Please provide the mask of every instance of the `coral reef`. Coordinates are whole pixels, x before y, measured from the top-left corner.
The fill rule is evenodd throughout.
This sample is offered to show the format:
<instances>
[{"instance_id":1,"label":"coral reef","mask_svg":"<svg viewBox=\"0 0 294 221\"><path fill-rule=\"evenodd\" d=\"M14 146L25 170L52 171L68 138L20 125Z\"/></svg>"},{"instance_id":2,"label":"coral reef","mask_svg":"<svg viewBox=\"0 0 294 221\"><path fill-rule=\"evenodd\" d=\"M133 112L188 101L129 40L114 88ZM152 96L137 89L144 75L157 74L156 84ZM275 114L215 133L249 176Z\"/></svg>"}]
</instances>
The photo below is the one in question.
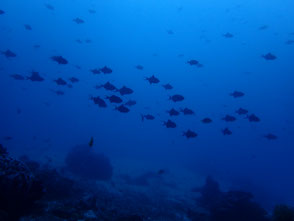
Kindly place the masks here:
<instances>
[{"instance_id":1,"label":"coral reef","mask_svg":"<svg viewBox=\"0 0 294 221\"><path fill-rule=\"evenodd\" d=\"M75 175L85 179L102 180L110 180L113 173L113 169L109 159L105 155L98 153L94 152L92 148L87 145L81 145L73 148L68 154L65 161L67 169Z\"/></svg>"},{"instance_id":2,"label":"coral reef","mask_svg":"<svg viewBox=\"0 0 294 221\"><path fill-rule=\"evenodd\" d=\"M0 149L0 213L0 217L4 218L5 217L10 220L16 220L22 215L23 215L32 208L36 200L42 199L43 191L43 187L38 179L37 179L26 165L20 161L16 160L9 156L5 148L1 144Z\"/></svg>"},{"instance_id":3,"label":"coral reef","mask_svg":"<svg viewBox=\"0 0 294 221\"><path fill-rule=\"evenodd\" d=\"M294 208L291 208L286 205L277 205L274 210L273 217L273 221L294 221Z\"/></svg>"}]
</instances>

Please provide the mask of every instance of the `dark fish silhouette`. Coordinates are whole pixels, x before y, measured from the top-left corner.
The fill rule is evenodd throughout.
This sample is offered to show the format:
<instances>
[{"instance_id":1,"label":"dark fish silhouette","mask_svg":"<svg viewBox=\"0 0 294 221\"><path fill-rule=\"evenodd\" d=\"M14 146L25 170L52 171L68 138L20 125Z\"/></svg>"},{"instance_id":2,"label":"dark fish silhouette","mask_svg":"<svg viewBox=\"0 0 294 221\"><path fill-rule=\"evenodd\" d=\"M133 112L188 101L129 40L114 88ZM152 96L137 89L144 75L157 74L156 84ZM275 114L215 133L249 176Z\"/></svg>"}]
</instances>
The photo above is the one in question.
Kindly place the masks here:
<instances>
[{"instance_id":1,"label":"dark fish silhouette","mask_svg":"<svg viewBox=\"0 0 294 221\"><path fill-rule=\"evenodd\" d=\"M30 30L28 31L32 30L32 28L29 24L25 24L24 26L26 30Z\"/></svg>"},{"instance_id":2,"label":"dark fish silhouette","mask_svg":"<svg viewBox=\"0 0 294 221\"><path fill-rule=\"evenodd\" d=\"M124 86L118 90L117 91L122 95L128 95L133 93L134 91L132 89L125 86Z\"/></svg>"},{"instance_id":3,"label":"dark fish silhouette","mask_svg":"<svg viewBox=\"0 0 294 221\"><path fill-rule=\"evenodd\" d=\"M230 96L233 96L235 98L243 97L245 94L243 92L239 91L235 91L232 93L230 93Z\"/></svg>"},{"instance_id":4,"label":"dark fish silhouette","mask_svg":"<svg viewBox=\"0 0 294 221\"><path fill-rule=\"evenodd\" d=\"M2 54L7 58L13 58L17 56L15 53L8 49L9 50L3 51L1 51L1 55Z\"/></svg>"},{"instance_id":5,"label":"dark fish silhouette","mask_svg":"<svg viewBox=\"0 0 294 221\"><path fill-rule=\"evenodd\" d=\"M13 74L9 76L16 80L25 80L25 77L19 74Z\"/></svg>"},{"instance_id":6,"label":"dark fish silhouette","mask_svg":"<svg viewBox=\"0 0 294 221\"><path fill-rule=\"evenodd\" d=\"M111 91L116 90L116 87L112 84L110 82L106 82L105 84L98 86L96 86L96 89L103 88L106 90Z\"/></svg>"},{"instance_id":7,"label":"dark fish silhouette","mask_svg":"<svg viewBox=\"0 0 294 221\"><path fill-rule=\"evenodd\" d=\"M222 130L222 133L225 135L231 135L232 134L232 130L231 132L228 128L226 128Z\"/></svg>"},{"instance_id":8,"label":"dark fish silhouette","mask_svg":"<svg viewBox=\"0 0 294 221\"><path fill-rule=\"evenodd\" d=\"M194 115L195 114L194 111L188 108L185 108L180 110L184 115Z\"/></svg>"},{"instance_id":9,"label":"dark fish silhouette","mask_svg":"<svg viewBox=\"0 0 294 221\"><path fill-rule=\"evenodd\" d=\"M79 79L74 77L71 77L69 80L70 82L75 83L79 82Z\"/></svg>"},{"instance_id":10,"label":"dark fish silhouette","mask_svg":"<svg viewBox=\"0 0 294 221\"><path fill-rule=\"evenodd\" d=\"M94 104L96 104L100 107L104 107L103 108L107 107L107 105L105 101L101 98L99 96L95 97L92 96L90 99L93 100Z\"/></svg>"},{"instance_id":11,"label":"dark fish silhouette","mask_svg":"<svg viewBox=\"0 0 294 221\"><path fill-rule=\"evenodd\" d=\"M212 122L213 121L209 118L205 118L201 120L203 124L204 123L207 124Z\"/></svg>"},{"instance_id":12,"label":"dark fish silhouette","mask_svg":"<svg viewBox=\"0 0 294 221\"><path fill-rule=\"evenodd\" d=\"M65 85L68 83L66 81L61 78L59 78L53 81L56 82L57 85Z\"/></svg>"},{"instance_id":13,"label":"dark fish silhouette","mask_svg":"<svg viewBox=\"0 0 294 221\"><path fill-rule=\"evenodd\" d=\"M53 6L49 4L45 4L45 7L50 10L54 10L55 9L54 6Z\"/></svg>"},{"instance_id":14,"label":"dark fish silhouette","mask_svg":"<svg viewBox=\"0 0 294 221\"><path fill-rule=\"evenodd\" d=\"M122 104L122 105L119 106L114 109L117 110L122 113L128 113L130 111L129 108L128 108Z\"/></svg>"},{"instance_id":15,"label":"dark fish silhouette","mask_svg":"<svg viewBox=\"0 0 294 221\"><path fill-rule=\"evenodd\" d=\"M40 48L41 46L39 44L35 44L33 47L36 49Z\"/></svg>"},{"instance_id":16,"label":"dark fish silhouette","mask_svg":"<svg viewBox=\"0 0 294 221\"><path fill-rule=\"evenodd\" d=\"M19 108L17 108L17 114L21 114L22 112L23 111Z\"/></svg>"},{"instance_id":17,"label":"dark fish silhouette","mask_svg":"<svg viewBox=\"0 0 294 221\"><path fill-rule=\"evenodd\" d=\"M250 123L251 122L260 122L260 118L255 115L256 114L252 114L248 116L247 117Z\"/></svg>"},{"instance_id":18,"label":"dark fish silhouette","mask_svg":"<svg viewBox=\"0 0 294 221\"><path fill-rule=\"evenodd\" d=\"M285 43L285 44L290 45L294 44L294 40L287 40Z\"/></svg>"},{"instance_id":19,"label":"dark fish silhouette","mask_svg":"<svg viewBox=\"0 0 294 221\"><path fill-rule=\"evenodd\" d=\"M221 119L227 122L232 122L236 120L236 118L235 117L230 115L227 115L223 118Z\"/></svg>"},{"instance_id":20,"label":"dark fish silhouette","mask_svg":"<svg viewBox=\"0 0 294 221\"><path fill-rule=\"evenodd\" d=\"M169 99L173 101L174 102L179 102L184 100L184 97L182 95L176 94L172 96L171 95Z\"/></svg>"},{"instance_id":21,"label":"dark fish silhouette","mask_svg":"<svg viewBox=\"0 0 294 221\"><path fill-rule=\"evenodd\" d=\"M150 77L146 77L145 79L151 84L156 84L160 82L158 78L157 78L153 75Z\"/></svg>"},{"instance_id":22,"label":"dark fish silhouette","mask_svg":"<svg viewBox=\"0 0 294 221\"><path fill-rule=\"evenodd\" d=\"M133 106L136 105L136 101L134 100L130 100L126 102L125 105L129 106Z\"/></svg>"},{"instance_id":23,"label":"dark fish silhouette","mask_svg":"<svg viewBox=\"0 0 294 221\"><path fill-rule=\"evenodd\" d=\"M258 28L260 30L264 30L268 29L268 26L267 25L263 25Z\"/></svg>"},{"instance_id":24,"label":"dark fish silhouette","mask_svg":"<svg viewBox=\"0 0 294 221\"><path fill-rule=\"evenodd\" d=\"M170 120L167 121L162 124L165 126L167 127L165 128L176 128L176 123Z\"/></svg>"},{"instance_id":25,"label":"dark fish silhouette","mask_svg":"<svg viewBox=\"0 0 294 221\"><path fill-rule=\"evenodd\" d=\"M64 58L61 56L52 56L51 59L59 64L64 64L62 65L68 64L68 61Z\"/></svg>"},{"instance_id":26,"label":"dark fish silhouette","mask_svg":"<svg viewBox=\"0 0 294 221\"><path fill-rule=\"evenodd\" d=\"M0 11L0 15L6 14L5 13L5 11L1 10Z\"/></svg>"},{"instance_id":27,"label":"dark fish silhouette","mask_svg":"<svg viewBox=\"0 0 294 221\"><path fill-rule=\"evenodd\" d=\"M270 53L268 53L264 55L261 56L266 60L274 60L278 58L274 55Z\"/></svg>"},{"instance_id":28,"label":"dark fish silhouette","mask_svg":"<svg viewBox=\"0 0 294 221\"><path fill-rule=\"evenodd\" d=\"M92 147L94 142L94 138L92 136L88 144L91 148Z\"/></svg>"},{"instance_id":29,"label":"dark fish silhouette","mask_svg":"<svg viewBox=\"0 0 294 221\"><path fill-rule=\"evenodd\" d=\"M142 65L138 65L137 64L136 69L141 70L145 69L144 68Z\"/></svg>"},{"instance_id":30,"label":"dark fish silhouette","mask_svg":"<svg viewBox=\"0 0 294 221\"><path fill-rule=\"evenodd\" d=\"M183 136L186 136L188 138L186 139L195 138L199 135L193 131L189 129L185 132L183 132Z\"/></svg>"},{"instance_id":31,"label":"dark fish silhouette","mask_svg":"<svg viewBox=\"0 0 294 221\"><path fill-rule=\"evenodd\" d=\"M146 115L141 114L141 120L144 121L144 119L149 120L153 120L156 118L154 116L150 114L146 114Z\"/></svg>"},{"instance_id":32,"label":"dark fish silhouette","mask_svg":"<svg viewBox=\"0 0 294 221\"><path fill-rule=\"evenodd\" d=\"M174 31L172 30L167 30L167 32L169 35L173 35L174 33Z\"/></svg>"},{"instance_id":33,"label":"dark fish silhouette","mask_svg":"<svg viewBox=\"0 0 294 221\"><path fill-rule=\"evenodd\" d=\"M195 66L193 65L198 66L200 64L199 61L198 61L194 59L188 61L186 62L192 66Z\"/></svg>"},{"instance_id":34,"label":"dark fish silhouette","mask_svg":"<svg viewBox=\"0 0 294 221\"><path fill-rule=\"evenodd\" d=\"M224 38L233 38L233 34L232 34L228 32L222 36L226 37Z\"/></svg>"},{"instance_id":35,"label":"dark fish silhouette","mask_svg":"<svg viewBox=\"0 0 294 221\"><path fill-rule=\"evenodd\" d=\"M123 100L119 97L115 95L111 95L113 96L107 96L106 99L107 99L112 103L121 103L122 101Z\"/></svg>"},{"instance_id":36,"label":"dark fish silhouette","mask_svg":"<svg viewBox=\"0 0 294 221\"><path fill-rule=\"evenodd\" d=\"M89 70L94 74L100 74L102 72L100 70L96 68L96 69Z\"/></svg>"},{"instance_id":37,"label":"dark fish silhouette","mask_svg":"<svg viewBox=\"0 0 294 221\"><path fill-rule=\"evenodd\" d=\"M234 112L236 112L236 113L240 115L244 115L248 113L248 110L241 108L240 108Z\"/></svg>"},{"instance_id":38,"label":"dark fish silhouette","mask_svg":"<svg viewBox=\"0 0 294 221\"><path fill-rule=\"evenodd\" d=\"M88 12L92 14L95 14L96 12L97 11L93 9L89 9Z\"/></svg>"},{"instance_id":39,"label":"dark fish silhouette","mask_svg":"<svg viewBox=\"0 0 294 221\"><path fill-rule=\"evenodd\" d=\"M165 85L161 85L167 90L169 90L173 89L173 86L169 84L163 84Z\"/></svg>"},{"instance_id":40,"label":"dark fish silhouette","mask_svg":"<svg viewBox=\"0 0 294 221\"><path fill-rule=\"evenodd\" d=\"M4 136L3 139L7 141L12 140L14 138L10 136Z\"/></svg>"},{"instance_id":41,"label":"dark fish silhouette","mask_svg":"<svg viewBox=\"0 0 294 221\"><path fill-rule=\"evenodd\" d=\"M92 40L90 39L86 39L85 42L89 44L90 43L92 43Z\"/></svg>"},{"instance_id":42,"label":"dark fish silhouette","mask_svg":"<svg viewBox=\"0 0 294 221\"><path fill-rule=\"evenodd\" d=\"M38 72L32 71L31 74L31 76L26 78L28 79L35 82L39 82L44 81L44 78L40 76Z\"/></svg>"},{"instance_id":43,"label":"dark fish silhouette","mask_svg":"<svg viewBox=\"0 0 294 221\"><path fill-rule=\"evenodd\" d=\"M278 137L275 135L270 133L263 136L265 137L265 138L269 140L276 140Z\"/></svg>"},{"instance_id":44,"label":"dark fish silhouette","mask_svg":"<svg viewBox=\"0 0 294 221\"><path fill-rule=\"evenodd\" d=\"M110 67L105 66L99 70L101 71L101 72L105 74L111 74L113 72L112 69L108 68Z\"/></svg>"},{"instance_id":45,"label":"dark fish silhouette","mask_svg":"<svg viewBox=\"0 0 294 221\"><path fill-rule=\"evenodd\" d=\"M66 94L63 92L64 91L59 90L51 90L52 92L59 96Z\"/></svg>"},{"instance_id":46,"label":"dark fish silhouette","mask_svg":"<svg viewBox=\"0 0 294 221\"><path fill-rule=\"evenodd\" d=\"M167 111L167 114L168 112L170 116L178 116L180 114L179 111L178 111L173 108Z\"/></svg>"},{"instance_id":47,"label":"dark fish silhouette","mask_svg":"<svg viewBox=\"0 0 294 221\"><path fill-rule=\"evenodd\" d=\"M83 19L76 17L78 18L73 19L74 22L78 24L82 24L85 23Z\"/></svg>"}]
</instances>

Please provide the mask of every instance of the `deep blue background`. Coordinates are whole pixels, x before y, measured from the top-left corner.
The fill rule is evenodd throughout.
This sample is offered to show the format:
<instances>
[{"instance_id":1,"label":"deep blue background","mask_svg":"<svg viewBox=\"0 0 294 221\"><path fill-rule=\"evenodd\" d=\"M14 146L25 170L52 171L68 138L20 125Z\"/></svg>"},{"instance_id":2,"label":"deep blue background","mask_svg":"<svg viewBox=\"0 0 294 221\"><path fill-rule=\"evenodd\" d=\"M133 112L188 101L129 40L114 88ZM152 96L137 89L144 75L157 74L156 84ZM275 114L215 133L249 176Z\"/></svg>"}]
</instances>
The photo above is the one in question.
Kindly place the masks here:
<instances>
[{"instance_id":1,"label":"deep blue background","mask_svg":"<svg viewBox=\"0 0 294 221\"><path fill-rule=\"evenodd\" d=\"M45 163L50 157L57 166L62 166L64 157L69 149L76 144L86 143L94 136L94 148L109 156L114 165L115 174L164 168L179 174L189 173L191 177L202 180L207 175L213 175L227 187L253 191L259 201L267 205L284 202L294 205L294 154L293 131L294 59L293 45L284 44L288 40L294 40L294 2L290 0L245 1L189 0L65 0L61 1L13 0L1 0L0 7L6 13L0 16L0 51L10 49L18 55L10 59L0 55L0 141L16 156L26 154ZM133 95L125 96L124 100L134 99L138 102L127 115L114 111L115 105L110 105L105 109L99 108L89 99L90 95L103 97L112 94L102 89L97 90L93 87L108 81L119 87L126 85L135 91ZM161 122L170 118L165 111L172 108L188 107L197 112L195 116L181 116L172 118L179 126L175 129L166 129ZM233 114L240 106L261 117L261 123L251 123L239 116L236 122L228 123L220 119L227 114ZM9 76L17 73L28 77L33 69L45 78L44 82L17 81ZM73 76L81 81L70 88L55 85L53 80L60 77L66 80ZM88 70L108 65L114 72L109 75L94 75ZM49 58L54 55L62 55L69 61L69 65L58 65ZM183 94L186 101L174 104L167 98L176 93ZM188 129L198 132L198 138L188 140L181 134ZM160 85L150 85L144 78L153 74L160 79ZM246 95L238 100L228 95L235 90L243 91ZM186 62L191 59L195 59L204 64L203 68L189 66ZM141 122L140 114L154 114L156 120ZM277 60L267 61L260 56L269 52L276 54ZM277 140L269 141L262 136L271 132L278 136ZM231 136L223 136L221 129L228 127L234 132ZM207 126L200 121L205 117L212 117L213 123ZM162 86L165 82L172 84L174 89L166 92ZM92 39L91 43L77 44L76 39ZM83 19L85 24L77 24L72 21L77 17ZM58 96L51 90L62 90L66 95ZM47 10L45 3L53 5L55 10ZM229 32L235 36L229 39L222 35ZM139 64L145 66L142 72L134 67ZM25 30L24 24L31 24L32 31ZM10 141L4 140L5 135L13 137ZM269 26L264 30L258 30L263 25ZM97 10L95 14L89 13L89 9ZM169 35L167 30L172 30L175 34ZM38 43L41 48L33 48ZM22 113L17 114L18 107Z\"/></svg>"}]
</instances>

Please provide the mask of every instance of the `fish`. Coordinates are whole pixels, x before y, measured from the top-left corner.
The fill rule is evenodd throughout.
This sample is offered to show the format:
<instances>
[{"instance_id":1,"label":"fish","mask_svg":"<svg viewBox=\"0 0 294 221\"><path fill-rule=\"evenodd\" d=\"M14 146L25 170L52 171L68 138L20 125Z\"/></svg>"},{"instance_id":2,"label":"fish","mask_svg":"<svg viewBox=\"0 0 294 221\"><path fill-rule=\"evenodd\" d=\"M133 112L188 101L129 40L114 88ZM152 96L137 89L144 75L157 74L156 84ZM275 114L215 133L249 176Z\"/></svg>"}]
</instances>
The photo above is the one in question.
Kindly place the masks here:
<instances>
[{"instance_id":1,"label":"fish","mask_svg":"<svg viewBox=\"0 0 294 221\"><path fill-rule=\"evenodd\" d=\"M174 102L179 102L184 100L184 97L182 95L176 94L174 95L169 97L169 100L172 100Z\"/></svg>"},{"instance_id":2,"label":"fish","mask_svg":"<svg viewBox=\"0 0 294 221\"><path fill-rule=\"evenodd\" d=\"M229 95L235 98L239 98L244 96L245 94L243 92L239 91L235 91L229 94Z\"/></svg>"},{"instance_id":3,"label":"fish","mask_svg":"<svg viewBox=\"0 0 294 221\"><path fill-rule=\"evenodd\" d=\"M106 82L106 83L99 86L98 85L95 87L96 89L103 88L106 90L110 91L117 90L117 89L114 85L109 82Z\"/></svg>"},{"instance_id":4,"label":"fish","mask_svg":"<svg viewBox=\"0 0 294 221\"><path fill-rule=\"evenodd\" d=\"M33 45L34 48L37 49L41 47L39 44L37 44Z\"/></svg>"},{"instance_id":5,"label":"fish","mask_svg":"<svg viewBox=\"0 0 294 221\"><path fill-rule=\"evenodd\" d=\"M170 116L178 116L180 114L179 111L178 111L173 108L167 111L167 114L168 112Z\"/></svg>"},{"instance_id":6,"label":"fish","mask_svg":"<svg viewBox=\"0 0 294 221\"><path fill-rule=\"evenodd\" d=\"M278 58L276 56L271 53L267 53L267 54L261 56L266 60L275 60Z\"/></svg>"},{"instance_id":7,"label":"fish","mask_svg":"<svg viewBox=\"0 0 294 221\"><path fill-rule=\"evenodd\" d=\"M82 19L78 17L72 20L74 21L74 22L78 24L82 24L86 22Z\"/></svg>"},{"instance_id":8,"label":"fish","mask_svg":"<svg viewBox=\"0 0 294 221\"><path fill-rule=\"evenodd\" d=\"M166 173L167 172L163 169L160 169L157 173L157 174L162 175Z\"/></svg>"},{"instance_id":9,"label":"fish","mask_svg":"<svg viewBox=\"0 0 294 221\"><path fill-rule=\"evenodd\" d=\"M141 65L138 65L134 67L139 70L143 70L145 68Z\"/></svg>"},{"instance_id":10,"label":"fish","mask_svg":"<svg viewBox=\"0 0 294 221\"><path fill-rule=\"evenodd\" d=\"M150 77L146 77L145 80L146 80L151 84L156 84L160 82L160 80L153 75Z\"/></svg>"},{"instance_id":11,"label":"fish","mask_svg":"<svg viewBox=\"0 0 294 221\"><path fill-rule=\"evenodd\" d=\"M94 104L98 105L99 107L106 108L107 106L106 102L101 98L99 96L95 97L91 96L90 99L93 100Z\"/></svg>"},{"instance_id":12,"label":"fish","mask_svg":"<svg viewBox=\"0 0 294 221\"><path fill-rule=\"evenodd\" d=\"M64 91L59 90L51 90L52 92L59 96L66 94L63 92Z\"/></svg>"},{"instance_id":13,"label":"fish","mask_svg":"<svg viewBox=\"0 0 294 221\"><path fill-rule=\"evenodd\" d=\"M40 76L41 75L37 72L33 71L31 72L31 76L27 77L27 79L32 81L35 82L40 82L44 81L44 78Z\"/></svg>"},{"instance_id":14,"label":"fish","mask_svg":"<svg viewBox=\"0 0 294 221\"><path fill-rule=\"evenodd\" d=\"M4 13L6 12L0 9L0 15L6 14Z\"/></svg>"},{"instance_id":15,"label":"fish","mask_svg":"<svg viewBox=\"0 0 294 221\"><path fill-rule=\"evenodd\" d=\"M201 120L203 124L204 123L207 124L212 122L213 121L209 118L205 118Z\"/></svg>"},{"instance_id":16,"label":"fish","mask_svg":"<svg viewBox=\"0 0 294 221\"><path fill-rule=\"evenodd\" d=\"M88 144L90 148L91 147L92 147L94 142L94 138L92 136Z\"/></svg>"},{"instance_id":17,"label":"fish","mask_svg":"<svg viewBox=\"0 0 294 221\"><path fill-rule=\"evenodd\" d=\"M185 108L180 110L184 115L194 115L195 114L194 111L188 108Z\"/></svg>"},{"instance_id":18,"label":"fish","mask_svg":"<svg viewBox=\"0 0 294 221\"><path fill-rule=\"evenodd\" d=\"M9 136L4 136L3 138L5 141L9 141L13 139L13 137Z\"/></svg>"},{"instance_id":19,"label":"fish","mask_svg":"<svg viewBox=\"0 0 294 221\"><path fill-rule=\"evenodd\" d=\"M73 77L69 78L69 80L70 82L75 83L79 82L79 79L74 77Z\"/></svg>"},{"instance_id":20,"label":"fish","mask_svg":"<svg viewBox=\"0 0 294 221\"><path fill-rule=\"evenodd\" d=\"M90 43L92 43L92 40L90 39L86 39L85 42L89 44Z\"/></svg>"},{"instance_id":21,"label":"fish","mask_svg":"<svg viewBox=\"0 0 294 221\"><path fill-rule=\"evenodd\" d=\"M232 130L231 132L228 128L226 128L222 130L223 135L231 135L232 134Z\"/></svg>"},{"instance_id":22,"label":"fish","mask_svg":"<svg viewBox=\"0 0 294 221\"><path fill-rule=\"evenodd\" d=\"M107 96L106 99L107 99L112 103L121 103L122 101L123 100L119 97L115 95L111 95L113 96Z\"/></svg>"},{"instance_id":23,"label":"fish","mask_svg":"<svg viewBox=\"0 0 294 221\"><path fill-rule=\"evenodd\" d=\"M97 11L93 9L89 9L88 12L92 14L95 14L96 12Z\"/></svg>"},{"instance_id":24,"label":"fish","mask_svg":"<svg viewBox=\"0 0 294 221\"><path fill-rule=\"evenodd\" d=\"M60 56L52 56L51 59L59 64L64 64L62 65L68 64L68 62L64 57Z\"/></svg>"},{"instance_id":25,"label":"fish","mask_svg":"<svg viewBox=\"0 0 294 221\"><path fill-rule=\"evenodd\" d=\"M275 135L271 133L267 133L269 134L264 135L265 138L269 140L276 140L278 137Z\"/></svg>"},{"instance_id":26,"label":"fish","mask_svg":"<svg viewBox=\"0 0 294 221\"><path fill-rule=\"evenodd\" d=\"M173 86L169 84L168 84L161 85L164 87L164 89L169 90L173 89Z\"/></svg>"},{"instance_id":27,"label":"fish","mask_svg":"<svg viewBox=\"0 0 294 221\"><path fill-rule=\"evenodd\" d=\"M104 67L99 69L102 73L107 74L111 74L113 72L112 69L106 66L104 66Z\"/></svg>"},{"instance_id":28,"label":"fish","mask_svg":"<svg viewBox=\"0 0 294 221\"><path fill-rule=\"evenodd\" d=\"M146 115L141 114L141 120L144 121L144 119L149 120L153 120L156 118L154 116L150 114L146 114Z\"/></svg>"},{"instance_id":29,"label":"fish","mask_svg":"<svg viewBox=\"0 0 294 221\"><path fill-rule=\"evenodd\" d=\"M174 33L174 31L172 30L167 30L167 32L169 35L173 35Z\"/></svg>"},{"instance_id":30,"label":"fish","mask_svg":"<svg viewBox=\"0 0 294 221\"><path fill-rule=\"evenodd\" d=\"M294 40L287 40L285 43L285 44L290 45L294 44Z\"/></svg>"},{"instance_id":31,"label":"fish","mask_svg":"<svg viewBox=\"0 0 294 221\"><path fill-rule=\"evenodd\" d=\"M235 117L230 115L227 115L223 118L221 119L227 122L232 122L236 120L236 118Z\"/></svg>"},{"instance_id":32,"label":"fish","mask_svg":"<svg viewBox=\"0 0 294 221\"><path fill-rule=\"evenodd\" d=\"M248 110L241 108L240 108L234 112L236 112L236 113L240 115L244 115L248 113Z\"/></svg>"},{"instance_id":33,"label":"fish","mask_svg":"<svg viewBox=\"0 0 294 221\"><path fill-rule=\"evenodd\" d=\"M264 30L268 29L268 26L267 25L263 25L258 28L260 30Z\"/></svg>"},{"instance_id":34,"label":"fish","mask_svg":"<svg viewBox=\"0 0 294 221\"><path fill-rule=\"evenodd\" d=\"M260 122L260 118L255 115L256 114L250 114L252 115L248 115L247 117L250 123L251 122Z\"/></svg>"},{"instance_id":35,"label":"fish","mask_svg":"<svg viewBox=\"0 0 294 221\"><path fill-rule=\"evenodd\" d=\"M233 38L234 36L234 35L228 32L222 36L226 37L224 38Z\"/></svg>"},{"instance_id":36,"label":"fish","mask_svg":"<svg viewBox=\"0 0 294 221\"><path fill-rule=\"evenodd\" d=\"M57 85L65 85L68 83L66 81L61 78L59 78L53 81L56 82Z\"/></svg>"},{"instance_id":37,"label":"fish","mask_svg":"<svg viewBox=\"0 0 294 221\"><path fill-rule=\"evenodd\" d=\"M49 4L45 4L45 7L50 10L55 10L54 6L53 6Z\"/></svg>"},{"instance_id":38,"label":"fish","mask_svg":"<svg viewBox=\"0 0 294 221\"><path fill-rule=\"evenodd\" d=\"M17 108L17 114L21 114L22 112L21 108Z\"/></svg>"},{"instance_id":39,"label":"fish","mask_svg":"<svg viewBox=\"0 0 294 221\"><path fill-rule=\"evenodd\" d=\"M128 108L122 104L122 105L119 106L114 109L117 110L122 113L128 113L130 111L129 108Z\"/></svg>"},{"instance_id":40,"label":"fish","mask_svg":"<svg viewBox=\"0 0 294 221\"><path fill-rule=\"evenodd\" d=\"M17 55L13 52L11 50L7 49L6 51L1 51L1 55L2 54L7 58L15 58Z\"/></svg>"},{"instance_id":41,"label":"fish","mask_svg":"<svg viewBox=\"0 0 294 221\"><path fill-rule=\"evenodd\" d=\"M125 105L129 106L133 106L136 105L136 101L134 100L130 100L126 102Z\"/></svg>"},{"instance_id":42,"label":"fish","mask_svg":"<svg viewBox=\"0 0 294 221\"><path fill-rule=\"evenodd\" d=\"M186 136L187 139L194 138L195 138L199 135L193 131L189 129L187 131L183 132L183 136Z\"/></svg>"},{"instance_id":43,"label":"fish","mask_svg":"<svg viewBox=\"0 0 294 221\"><path fill-rule=\"evenodd\" d=\"M97 68L89 70L94 74L100 74L102 72L98 69Z\"/></svg>"},{"instance_id":44,"label":"fish","mask_svg":"<svg viewBox=\"0 0 294 221\"><path fill-rule=\"evenodd\" d=\"M163 122L164 127L165 125L166 127L167 128L176 128L176 123L170 120L169 120L165 122Z\"/></svg>"},{"instance_id":45,"label":"fish","mask_svg":"<svg viewBox=\"0 0 294 221\"><path fill-rule=\"evenodd\" d=\"M13 74L9 76L16 80L25 80L25 77L19 74Z\"/></svg>"},{"instance_id":46,"label":"fish","mask_svg":"<svg viewBox=\"0 0 294 221\"><path fill-rule=\"evenodd\" d=\"M24 26L26 30L30 30L28 31L32 30L32 28L29 24L25 24Z\"/></svg>"},{"instance_id":47,"label":"fish","mask_svg":"<svg viewBox=\"0 0 294 221\"><path fill-rule=\"evenodd\" d=\"M194 59L188 61L186 62L192 66L196 66L200 64L199 61L198 61Z\"/></svg>"},{"instance_id":48,"label":"fish","mask_svg":"<svg viewBox=\"0 0 294 221\"><path fill-rule=\"evenodd\" d=\"M121 95L128 95L133 93L134 91L132 89L125 86L123 86L123 87L118 90L117 90L120 94Z\"/></svg>"}]
</instances>

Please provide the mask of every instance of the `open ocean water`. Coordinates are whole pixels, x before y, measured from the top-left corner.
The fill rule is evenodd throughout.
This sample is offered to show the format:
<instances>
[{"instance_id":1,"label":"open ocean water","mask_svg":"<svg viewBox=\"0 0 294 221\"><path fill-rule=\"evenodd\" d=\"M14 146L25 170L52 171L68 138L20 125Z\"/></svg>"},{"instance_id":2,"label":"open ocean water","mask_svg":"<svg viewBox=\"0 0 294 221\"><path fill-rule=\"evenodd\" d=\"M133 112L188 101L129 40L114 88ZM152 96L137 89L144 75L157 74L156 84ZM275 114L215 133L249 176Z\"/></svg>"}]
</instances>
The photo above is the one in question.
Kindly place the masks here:
<instances>
[{"instance_id":1,"label":"open ocean water","mask_svg":"<svg viewBox=\"0 0 294 221\"><path fill-rule=\"evenodd\" d=\"M144 221L294 221L294 215L294 0L284 0L117 0L0 0L0 202L0 221L13 220L57 221L61 220Z\"/></svg>"}]
</instances>

